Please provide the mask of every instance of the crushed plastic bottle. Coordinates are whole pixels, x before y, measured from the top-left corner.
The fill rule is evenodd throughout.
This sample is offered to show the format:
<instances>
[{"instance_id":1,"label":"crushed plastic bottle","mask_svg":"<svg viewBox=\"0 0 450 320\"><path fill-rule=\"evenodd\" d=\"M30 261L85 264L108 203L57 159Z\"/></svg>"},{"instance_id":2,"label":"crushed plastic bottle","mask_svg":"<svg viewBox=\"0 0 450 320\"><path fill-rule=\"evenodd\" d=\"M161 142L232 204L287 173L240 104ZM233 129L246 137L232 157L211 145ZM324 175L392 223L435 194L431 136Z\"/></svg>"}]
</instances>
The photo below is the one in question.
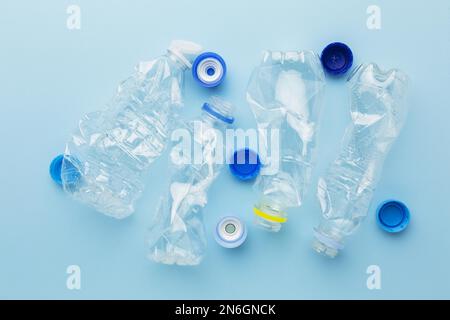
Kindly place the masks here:
<instances>
[{"instance_id":1,"label":"crushed plastic bottle","mask_svg":"<svg viewBox=\"0 0 450 320\"><path fill-rule=\"evenodd\" d=\"M344 238L353 233L367 214L373 194L381 173L384 160L390 149L400 132L406 118L407 110L405 100L408 80L406 75L400 71L395 69L387 71L380 70L378 66L374 63L360 66L353 72L348 81L351 93L351 114L352 122L344 136L343 144L339 156L332 164L325 177L319 179L317 195L320 202L322 217L320 224L314 231L315 239L312 247L318 252L334 258L343 247Z\"/></svg>"},{"instance_id":2,"label":"crushed plastic bottle","mask_svg":"<svg viewBox=\"0 0 450 320\"><path fill-rule=\"evenodd\" d=\"M173 121L182 103L182 90L184 71L192 67L192 62L202 49L199 45L186 41L173 41L168 49L166 54L148 62L141 62L132 76L120 84L115 97L106 109L86 115L79 123L78 127L67 144L61 166L61 180L64 190L80 201L111 217L123 218L133 213L135 201L139 198L144 188L143 175L154 160L160 156L167 144Z\"/></svg>"},{"instance_id":3,"label":"crushed plastic bottle","mask_svg":"<svg viewBox=\"0 0 450 320\"><path fill-rule=\"evenodd\" d=\"M233 123L232 105L215 97L210 102L203 105L203 112L201 118L180 126L193 140L194 157L187 160L179 155L186 155L185 145L181 143L175 145L170 153L173 171L168 192L162 198L157 210L155 218L149 230L147 242L150 248L149 258L153 261L166 264L193 265L199 264L203 258L206 247L206 240L202 214L202 208L207 204L207 191L209 187L217 177L225 162L224 154L227 153L224 146L225 131L228 125ZM180 136L186 137L186 133ZM189 155L192 150L188 150Z\"/></svg>"},{"instance_id":4,"label":"crushed plastic bottle","mask_svg":"<svg viewBox=\"0 0 450 320\"><path fill-rule=\"evenodd\" d=\"M286 209L301 205L306 188L310 179L312 162L316 145L317 128L322 106L322 98L325 81L324 73L318 55L310 51L291 52L265 51L260 65L254 71L250 79L247 91L247 100L257 121L259 134L259 149L265 148L265 152L260 153L260 155L268 154L269 149L267 145L268 137L277 129L279 133L279 154L275 154L277 150L271 150L271 158L278 163L268 163L267 159L261 159L265 165L255 184L256 188L262 194L260 199L253 209L257 224L270 231L279 231L282 225L287 219Z\"/></svg>"}]
</instances>

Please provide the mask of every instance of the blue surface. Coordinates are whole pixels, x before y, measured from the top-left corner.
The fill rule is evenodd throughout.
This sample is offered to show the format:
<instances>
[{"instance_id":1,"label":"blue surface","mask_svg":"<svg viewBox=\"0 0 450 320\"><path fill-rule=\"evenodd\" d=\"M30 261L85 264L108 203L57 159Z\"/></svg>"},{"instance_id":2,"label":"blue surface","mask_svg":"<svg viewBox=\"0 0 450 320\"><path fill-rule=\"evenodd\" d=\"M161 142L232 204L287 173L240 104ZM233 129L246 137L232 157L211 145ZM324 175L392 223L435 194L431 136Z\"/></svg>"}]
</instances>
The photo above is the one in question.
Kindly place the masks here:
<instances>
[{"instance_id":1,"label":"blue surface","mask_svg":"<svg viewBox=\"0 0 450 320\"><path fill-rule=\"evenodd\" d=\"M449 198L450 164L449 104L450 62L448 58L450 21L449 1L297 1L256 2L250 1L137 1L78 0L82 13L81 30L67 30L66 25L66 8L72 1L39 1L5 0L0 2L0 58L1 144L0 298L194 298L357 298L450 298L450 221ZM64 151L65 142L83 114L101 108L109 101L119 82L128 76L136 63L164 52L170 41L176 38L193 40L227 57L228 70L227 81L213 92L236 104L236 127L255 128L254 118L245 100L245 89L251 71L259 62L261 50L268 48L277 50L310 49L319 52L331 41L347 42L355 54L355 64L374 61L384 68L399 67L412 79L409 119L388 158L368 218L336 260L328 260L311 251L312 228L318 222L319 206L314 194L317 178L337 154L341 138L350 118L347 88L342 79L328 79L320 136L318 160L310 190L303 206L289 213L289 220L280 234L268 234L253 227L251 209L256 198L249 184L238 182L226 169L210 190L210 200L204 211L209 243L208 255L198 268L165 267L146 260L145 232L162 191L160 187L167 179L167 156L155 163L149 176L149 184L135 214L124 221L116 221L94 212L68 198L49 176L48 165L54 156ZM394 236L379 230L375 217L376 206L383 200L392 197L403 199L415 216L407 230ZM213 231L218 218L225 215L238 215L248 224L248 237L245 245L235 250L222 249L214 242ZM188 74L185 116L189 118L200 113L200 107L213 91L200 88ZM382 30L368 30L366 8L372 4L379 4L382 16ZM66 285L66 267L79 264L81 271L81 290L67 290ZM378 265L381 269L381 290L369 290L366 285L368 265ZM213 22L214 28L205 28L205 20Z\"/></svg>"}]
</instances>

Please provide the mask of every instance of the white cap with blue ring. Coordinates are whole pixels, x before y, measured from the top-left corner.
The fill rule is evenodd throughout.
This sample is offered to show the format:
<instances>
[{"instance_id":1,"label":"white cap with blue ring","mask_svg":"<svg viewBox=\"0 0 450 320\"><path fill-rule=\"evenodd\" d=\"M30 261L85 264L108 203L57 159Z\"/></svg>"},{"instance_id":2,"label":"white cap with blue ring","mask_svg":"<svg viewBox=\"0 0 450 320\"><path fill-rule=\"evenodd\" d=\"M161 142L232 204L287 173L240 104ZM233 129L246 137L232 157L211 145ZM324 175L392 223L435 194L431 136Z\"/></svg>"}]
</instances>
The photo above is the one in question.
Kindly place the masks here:
<instances>
[{"instance_id":1,"label":"white cap with blue ring","mask_svg":"<svg viewBox=\"0 0 450 320\"><path fill-rule=\"evenodd\" d=\"M409 210L405 204L399 201L395 200L387 200L380 204L377 209L377 214L376 216L378 225L385 231L392 233L396 233L401 231L405 229L409 223L410 218L410 214Z\"/></svg>"},{"instance_id":2,"label":"white cap with blue ring","mask_svg":"<svg viewBox=\"0 0 450 320\"><path fill-rule=\"evenodd\" d=\"M202 86L207 87L215 87L221 84L225 78L226 72L226 66L225 62L221 56L216 53L212 52L206 52L199 55L195 60L193 64L192 71L193 76L195 80L199 82Z\"/></svg>"},{"instance_id":3,"label":"white cap with blue ring","mask_svg":"<svg viewBox=\"0 0 450 320\"><path fill-rule=\"evenodd\" d=\"M247 230L245 225L239 218L232 216L228 216L221 219L217 224L215 232L215 238L218 244L226 248L234 248L238 247L243 244L246 239L247 235Z\"/></svg>"}]
</instances>

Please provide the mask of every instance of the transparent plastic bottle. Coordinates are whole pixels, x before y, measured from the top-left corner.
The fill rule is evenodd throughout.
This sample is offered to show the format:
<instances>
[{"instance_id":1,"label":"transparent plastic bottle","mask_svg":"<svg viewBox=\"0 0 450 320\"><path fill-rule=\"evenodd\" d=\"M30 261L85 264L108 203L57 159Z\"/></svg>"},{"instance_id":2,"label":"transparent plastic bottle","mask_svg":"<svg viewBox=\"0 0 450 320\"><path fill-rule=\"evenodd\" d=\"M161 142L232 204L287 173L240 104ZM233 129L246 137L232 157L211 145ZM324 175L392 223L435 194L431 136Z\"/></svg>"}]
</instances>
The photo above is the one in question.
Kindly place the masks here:
<instances>
[{"instance_id":1,"label":"transparent plastic bottle","mask_svg":"<svg viewBox=\"0 0 450 320\"><path fill-rule=\"evenodd\" d=\"M255 184L262 196L253 209L257 224L270 231L279 231L282 225L287 219L286 209L300 206L302 202L305 191L310 179L312 162L316 145L317 128L322 106L322 100L325 78L319 57L314 53L310 51L291 52L265 51L260 65L254 71L250 79L247 91L247 100L253 112L257 122L259 134L259 148L264 166ZM264 154L268 155L270 147L267 143L271 134L278 129L279 134L279 150L271 150L272 163L268 163L268 158L264 160ZM264 152L260 151L265 148Z\"/></svg>"},{"instance_id":2,"label":"transparent plastic bottle","mask_svg":"<svg viewBox=\"0 0 450 320\"><path fill-rule=\"evenodd\" d=\"M339 156L331 165L325 177L319 179L317 195L320 202L322 217L319 225L314 231L315 239L313 243L313 249L330 257L335 257L343 247L344 238L353 233L367 214L373 194L381 173L384 160L390 149L400 132L405 120L407 111L405 100L408 80L406 75L400 71L395 69L386 71L380 70L376 63L362 65L355 69L348 79L351 95L351 114L352 122L345 133L342 147Z\"/></svg>"},{"instance_id":3,"label":"transparent plastic bottle","mask_svg":"<svg viewBox=\"0 0 450 320\"><path fill-rule=\"evenodd\" d=\"M153 161L161 155L167 143L178 109L182 104L182 89L185 70L191 68L192 62L202 49L199 45L186 41L173 41L168 49L166 54L148 62L141 62L133 75L121 83L113 100L105 110L88 114L80 121L78 127L67 144L60 168L60 180L64 190L80 201L111 217L118 218L128 217L134 210L134 204L144 189L143 175Z\"/></svg>"},{"instance_id":4,"label":"transparent plastic bottle","mask_svg":"<svg viewBox=\"0 0 450 320\"><path fill-rule=\"evenodd\" d=\"M193 265L199 264L204 254L206 247L206 239L204 230L202 208L207 204L207 192L209 187L217 177L225 162L226 154L224 140L226 127L233 123L232 108L229 103L214 97L211 102L204 104L201 118L180 126L178 130L173 132L178 136L192 138L192 143L179 143L174 146L170 154L172 162L172 175L168 192L163 196L157 210L154 220L149 229L147 241L150 249L149 258L153 261L166 264ZM190 145L194 151L193 157L184 158L187 153L191 154Z\"/></svg>"}]
</instances>

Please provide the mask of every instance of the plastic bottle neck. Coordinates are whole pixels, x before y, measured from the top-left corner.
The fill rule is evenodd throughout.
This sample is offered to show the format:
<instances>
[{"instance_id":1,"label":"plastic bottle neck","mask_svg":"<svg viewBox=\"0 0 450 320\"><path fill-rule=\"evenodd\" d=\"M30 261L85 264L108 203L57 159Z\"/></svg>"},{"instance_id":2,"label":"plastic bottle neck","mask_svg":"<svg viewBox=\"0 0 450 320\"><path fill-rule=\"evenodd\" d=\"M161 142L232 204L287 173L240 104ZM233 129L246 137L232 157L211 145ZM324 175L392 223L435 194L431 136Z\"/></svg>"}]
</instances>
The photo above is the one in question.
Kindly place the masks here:
<instances>
[{"instance_id":1,"label":"plastic bottle neck","mask_svg":"<svg viewBox=\"0 0 450 320\"><path fill-rule=\"evenodd\" d=\"M317 252L331 258L335 258L344 247L343 242L343 236L335 230L330 229L326 228L321 224L320 226L314 229L314 234L313 249Z\"/></svg>"},{"instance_id":2,"label":"plastic bottle neck","mask_svg":"<svg viewBox=\"0 0 450 320\"><path fill-rule=\"evenodd\" d=\"M203 111L201 117L202 121L208 124L213 127L225 127L229 124L217 118L209 113L205 111Z\"/></svg>"},{"instance_id":3,"label":"plastic bottle neck","mask_svg":"<svg viewBox=\"0 0 450 320\"><path fill-rule=\"evenodd\" d=\"M287 222L287 214L282 206L275 202L263 197L258 204L254 206L253 211L255 215L255 220L256 224L266 230L274 232L278 232L281 228L283 223Z\"/></svg>"},{"instance_id":4,"label":"plastic bottle neck","mask_svg":"<svg viewBox=\"0 0 450 320\"><path fill-rule=\"evenodd\" d=\"M231 125L234 121L234 117L232 117L231 113L232 108L230 104L224 101L222 101L217 98L212 98L212 103L205 103L202 108L203 111L202 116L203 119L215 125L224 125L222 126Z\"/></svg>"}]
</instances>

